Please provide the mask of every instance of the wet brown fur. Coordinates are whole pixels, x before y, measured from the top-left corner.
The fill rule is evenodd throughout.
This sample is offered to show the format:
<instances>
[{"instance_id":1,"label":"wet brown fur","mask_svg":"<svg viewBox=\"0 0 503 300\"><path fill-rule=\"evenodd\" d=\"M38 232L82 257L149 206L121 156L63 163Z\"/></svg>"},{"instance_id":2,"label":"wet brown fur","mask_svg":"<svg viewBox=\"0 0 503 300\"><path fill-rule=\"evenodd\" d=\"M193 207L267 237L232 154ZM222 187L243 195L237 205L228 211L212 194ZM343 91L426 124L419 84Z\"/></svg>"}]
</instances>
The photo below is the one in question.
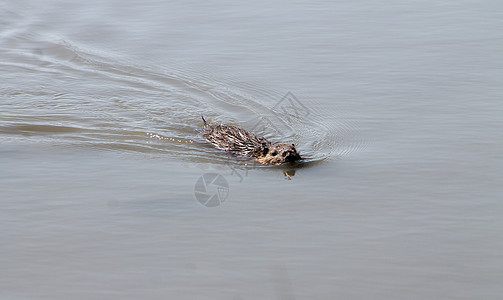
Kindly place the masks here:
<instances>
[{"instance_id":1,"label":"wet brown fur","mask_svg":"<svg viewBox=\"0 0 503 300\"><path fill-rule=\"evenodd\" d=\"M235 126L219 124L217 125L208 124L203 116L204 127L202 133L207 141L217 148L236 154L247 156L264 165L274 165L297 161L301 159L300 155L295 148L295 144L273 144L265 138L260 137L241 128Z\"/></svg>"}]
</instances>

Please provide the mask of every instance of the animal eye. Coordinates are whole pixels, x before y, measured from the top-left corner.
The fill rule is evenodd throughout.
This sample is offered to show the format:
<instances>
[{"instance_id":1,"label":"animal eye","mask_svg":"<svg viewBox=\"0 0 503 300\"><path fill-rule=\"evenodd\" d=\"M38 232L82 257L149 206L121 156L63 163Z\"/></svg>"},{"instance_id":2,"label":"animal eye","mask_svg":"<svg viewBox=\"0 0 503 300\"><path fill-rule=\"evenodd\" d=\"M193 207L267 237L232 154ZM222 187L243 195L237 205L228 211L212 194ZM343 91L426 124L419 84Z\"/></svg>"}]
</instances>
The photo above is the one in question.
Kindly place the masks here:
<instances>
[{"instance_id":1,"label":"animal eye","mask_svg":"<svg viewBox=\"0 0 503 300\"><path fill-rule=\"evenodd\" d=\"M277 152L275 150L272 154L272 156L276 156L277 154Z\"/></svg>"}]
</instances>

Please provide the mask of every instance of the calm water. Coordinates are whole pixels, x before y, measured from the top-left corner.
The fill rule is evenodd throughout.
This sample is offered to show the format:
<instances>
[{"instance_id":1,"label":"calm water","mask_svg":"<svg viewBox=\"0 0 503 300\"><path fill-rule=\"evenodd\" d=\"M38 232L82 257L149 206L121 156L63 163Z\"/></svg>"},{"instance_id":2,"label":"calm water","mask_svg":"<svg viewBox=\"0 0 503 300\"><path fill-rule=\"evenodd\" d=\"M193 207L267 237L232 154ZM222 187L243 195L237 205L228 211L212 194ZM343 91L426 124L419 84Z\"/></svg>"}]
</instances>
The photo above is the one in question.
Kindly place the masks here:
<instances>
[{"instance_id":1,"label":"calm water","mask_svg":"<svg viewBox=\"0 0 503 300\"><path fill-rule=\"evenodd\" d=\"M385 5L372 1L312 3L307 1L269 3L130 1L0 1L0 299L500 299L503 267L503 189L501 185L503 165L503 4L499 1L388 1ZM287 167L265 167L211 148L200 138L201 115L212 121L238 125L278 142L295 143L305 159L301 164Z\"/></svg>"}]
</instances>

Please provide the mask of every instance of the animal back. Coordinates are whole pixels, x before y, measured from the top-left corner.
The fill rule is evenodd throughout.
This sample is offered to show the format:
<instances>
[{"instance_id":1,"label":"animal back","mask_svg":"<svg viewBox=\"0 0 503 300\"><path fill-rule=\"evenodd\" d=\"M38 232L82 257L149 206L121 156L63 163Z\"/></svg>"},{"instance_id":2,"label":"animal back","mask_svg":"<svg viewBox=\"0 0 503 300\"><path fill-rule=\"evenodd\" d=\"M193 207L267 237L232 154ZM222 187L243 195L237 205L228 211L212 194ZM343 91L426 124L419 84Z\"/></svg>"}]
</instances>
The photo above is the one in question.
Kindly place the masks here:
<instances>
[{"instance_id":1,"label":"animal back","mask_svg":"<svg viewBox=\"0 0 503 300\"><path fill-rule=\"evenodd\" d=\"M257 156L259 152L271 143L265 139L243 129L235 126L219 124L221 125L206 125L203 130L202 133L206 140L218 148L232 153L250 156Z\"/></svg>"}]
</instances>

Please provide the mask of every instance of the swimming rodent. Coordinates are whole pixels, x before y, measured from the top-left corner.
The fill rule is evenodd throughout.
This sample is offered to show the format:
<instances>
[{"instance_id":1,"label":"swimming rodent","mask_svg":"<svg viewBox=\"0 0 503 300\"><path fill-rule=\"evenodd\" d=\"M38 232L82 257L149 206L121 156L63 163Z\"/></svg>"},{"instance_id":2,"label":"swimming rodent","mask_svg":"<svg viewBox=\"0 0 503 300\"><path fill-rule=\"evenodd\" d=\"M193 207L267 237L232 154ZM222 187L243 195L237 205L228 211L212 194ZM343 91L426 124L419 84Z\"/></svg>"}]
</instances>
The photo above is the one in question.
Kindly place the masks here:
<instances>
[{"instance_id":1,"label":"swimming rodent","mask_svg":"<svg viewBox=\"0 0 503 300\"><path fill-rule=\"evenodd\" d=\"M202 133L206 140L218 149L224 150L234 154L237 154L253 158L256 161L265 165L275 165L298 161L301 157L295 148L295 144L273 144L265 138L256 135L236 126L219 124L218 125L208 124L206 120L202 117L204 123L204 127Z\"/></svg>"}]
</instances>

